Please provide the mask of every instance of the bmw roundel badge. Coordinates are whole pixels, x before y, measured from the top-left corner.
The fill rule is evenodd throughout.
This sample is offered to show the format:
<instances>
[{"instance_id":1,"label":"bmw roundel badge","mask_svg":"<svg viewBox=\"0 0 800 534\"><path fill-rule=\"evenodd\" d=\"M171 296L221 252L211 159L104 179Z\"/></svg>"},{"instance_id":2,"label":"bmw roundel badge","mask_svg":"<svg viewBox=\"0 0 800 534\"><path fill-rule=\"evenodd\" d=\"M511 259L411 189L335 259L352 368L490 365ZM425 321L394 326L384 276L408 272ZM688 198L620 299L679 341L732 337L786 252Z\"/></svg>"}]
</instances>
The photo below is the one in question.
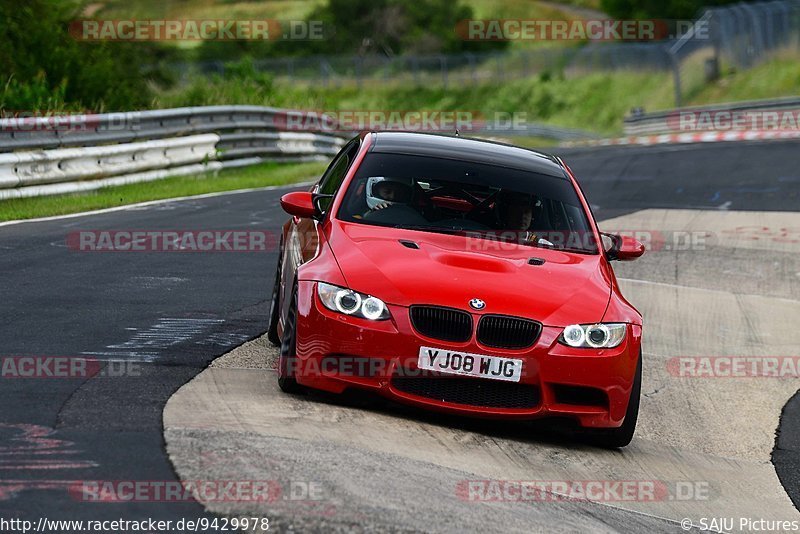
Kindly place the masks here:
<instances>
[{"instance_id":1,"label":"bmw roundel badge","mask_svg":"<svg viewBox=\"0 0 800 534\"><path fill-rule=\"evenodd\" d=\"M469 302L470 307L476 310L481 310L485 308L486 304L483 300L476 298L472 298Z\"/></svg>"}]
</instances>

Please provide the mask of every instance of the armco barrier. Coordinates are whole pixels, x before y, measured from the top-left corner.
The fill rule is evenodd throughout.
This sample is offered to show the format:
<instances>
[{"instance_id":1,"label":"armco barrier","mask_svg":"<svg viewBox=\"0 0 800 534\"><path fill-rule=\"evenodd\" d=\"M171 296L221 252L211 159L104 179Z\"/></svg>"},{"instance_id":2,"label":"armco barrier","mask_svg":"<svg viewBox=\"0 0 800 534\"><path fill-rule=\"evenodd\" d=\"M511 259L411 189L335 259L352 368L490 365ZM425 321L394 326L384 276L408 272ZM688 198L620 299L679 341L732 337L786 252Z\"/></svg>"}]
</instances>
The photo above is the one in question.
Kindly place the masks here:
<instances>
[{"instance_id":1,"label":"armco barrier","mask_svg":"<svg viewBox=\"0 0 800 534\"><path fill-rule=\"evenodd\" d=\"M214 170L262 161L304 161L312 159L330 159L345 143L343 136L279 131L284 121L280 119L290 110L256 106L208 106L132 112L0 119L0 199L36 196L89 190L109 186Z\"/></svg>"},{"instance_id":2,"label":"armco barrier","mask_svg":"<svg viewBox=\"0 0 800 534\"><path fill-rule=\"evenodd\" d=\"M791 110L800 111L800 98L796 97L776 99L738 102L705 106L687 107L665 111L649 113L634 113L624 119L624 131L626 136L636 136L671 133L687 133L679 128L680 113L700 113L707 112L712 115L716 113L725 112L735 113L737 112L758 113L774 111L784 111Z\"/></svg>"},{"instance_id":3,"label":"armco barrier","mask_svg":"<svg viewBox=\"0 0 800 534\"><path fill-rule=\"evenodd\" d=\"M196 136L92 147L26 151L0 154L0 185L4 188L83 180L120 175L146 170L165 168L200 162L214 156L219 136L215 134L205 134Z\"/></svg>"}]
</instances>

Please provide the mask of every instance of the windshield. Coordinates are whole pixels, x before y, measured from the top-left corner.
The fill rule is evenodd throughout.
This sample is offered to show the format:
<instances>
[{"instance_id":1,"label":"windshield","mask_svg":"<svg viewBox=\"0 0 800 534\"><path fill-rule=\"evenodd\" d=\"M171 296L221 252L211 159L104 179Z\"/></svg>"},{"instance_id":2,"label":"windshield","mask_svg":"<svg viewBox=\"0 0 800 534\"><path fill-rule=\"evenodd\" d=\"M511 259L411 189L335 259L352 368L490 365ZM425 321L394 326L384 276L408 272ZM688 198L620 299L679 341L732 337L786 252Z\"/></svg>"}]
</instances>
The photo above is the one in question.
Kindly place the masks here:
<instances>
[{"instance_id":1,"label":"windshield","mask_svg":"<svg viewBox=\"0 0 800 534\"><path fill-rule=\"evenodd\" d=\"M485 240L499 241L590 254L597 253L596 242L587 218L571 182L565 179L504 167L430 157L379 153L369 153L349 186L337 216L343 221L432 232L461 234Z\"/></svg>"}]
</instances>

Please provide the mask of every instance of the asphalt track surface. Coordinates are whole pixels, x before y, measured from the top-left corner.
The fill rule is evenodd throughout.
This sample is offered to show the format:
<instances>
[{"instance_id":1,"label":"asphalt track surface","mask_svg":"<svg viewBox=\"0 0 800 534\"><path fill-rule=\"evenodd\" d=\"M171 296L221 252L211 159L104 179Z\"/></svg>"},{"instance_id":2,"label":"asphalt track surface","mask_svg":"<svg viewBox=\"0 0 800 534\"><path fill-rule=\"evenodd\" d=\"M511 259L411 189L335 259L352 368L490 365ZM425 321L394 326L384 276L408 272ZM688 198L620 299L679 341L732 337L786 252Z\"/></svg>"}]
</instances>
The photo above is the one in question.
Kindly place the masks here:
<instances>
[{"instance_id":1,"label":"asphalt track surface","mask_svg":"<svg viewBox=\"0 0 800 534\"><path fill-rule=\"evenodd\" d=\"M98 377L87 380L0 379L0 516L33 519L187 518L241 511L196 503L89 503L78 500L66 490L75 481L110 480L174 481L178 473L208 477L214 466L178 463L182 451L166 450L161 413L170 397L217 357L264 332L276 253L94 253L67 250L65 237L73 231L126 229L277 230L284 219L277 200L285 190L268 190L163 203L88 216L0 226L0 258L4 280L0 307L1 356L80 356L132 362L139 376ZM325 444L278 433L239 432L235 444L210 442L214 431L188 422L174 434L175 446L207 444L195 457L232 459L221 463L231 473L252 467L253 456L273 466L292 466L299 480L321 480L321 469L341 473L330 484L348 483L353 502L330 515L287 509L275 511L276 525L291 528L294 515L303 529L351 528L359 524L389 530L454 529L506 521L516 530L547 525L546 530L680 531L680 526L649 510L585 503L544 503L521 510L509 505L471 507L468 513L446 500L425 502L428 514L416 514L414 492L431 499L471 475L470 465L423 461L416 452L374 449L366 453L341 440ZM597 218L620 225L676 221L672 229L686 228L687 213L738 212L720 231L745 225L748 211L761 213L752 219L758 226L794 224L800 201L800 178L795 142L559 150L580 178ZM780 314L780 326L797 324L796 301L800 300L800 266L791 243L770 243L769 248L721 247L695 254L656 254L643 275L634 264L619 267L617 276L639 280L646 303L664 300L657 288L671 283L692 287L692 273L701 273L703 295L670 287L675 309L652 309L702 322L703 308L694 304L717 298L726 310L727 291L745 312L751 306ZM687 390L678 388L668 403L653 402L657 417L682 416L683 425L662 436L657 419L642 422L645 433L674 450L714 454L714 461L698 457L694 465L735 478L736 473L754 469L752 492L743 497L784 513L789 498L777 494L771 499L769 452L783 404L797 389L797 381L752 382L726 401L753 414L734 425L710 416L700 425L693 415L701 404L708 414L725 409L702 396L685 403ZM564 461L583 460L587 480L623 453L626 464L637 464L636 453L651 453L646 444L621 453L595 452L566 438L550 439L547 428L523 435L501 428L432 419L417 413L375 411L274 395L269 377L247 399L263 397L295 411L308 425L348 416L348 429L368 430L388 418L399 418L406 435L428 434L434 441L455 438L469 441L472 454L512 443L505 454L520 470L488 469L493 476L541 479ZM786 408L773 458L777 475L796 505L800 502L798 470L800 404L796 397ZM759 356L758 344L771 343L769 354L797 355L796 333L788 335L793 344L773 345L784 329L761 337L748 330L728 352L745 343ZM708 327L768 328L761 322L748 325L748 314L708 316ZM388 488L409 501L392 500L392 493L383 493L380 507L367 497ZM374 473L385 471L395 485L376 485ZM682 388L713 389L717 383L695 382ZM751 407L744 397L772 391ZM668 327L658 335L672 340L680 334ZM718 218L691 228L717 227ZM514 446L525 452L525 460L513 457ZM681 284L674 283L680 257ZM659 384L644 393L659 396ZM636 280L623 289L637 292ZM699 479L687 471L685 480ZM315 459L304 466L299 458ZM195 415L202 419L201 403Z\"/></svg>"}]
</instances>

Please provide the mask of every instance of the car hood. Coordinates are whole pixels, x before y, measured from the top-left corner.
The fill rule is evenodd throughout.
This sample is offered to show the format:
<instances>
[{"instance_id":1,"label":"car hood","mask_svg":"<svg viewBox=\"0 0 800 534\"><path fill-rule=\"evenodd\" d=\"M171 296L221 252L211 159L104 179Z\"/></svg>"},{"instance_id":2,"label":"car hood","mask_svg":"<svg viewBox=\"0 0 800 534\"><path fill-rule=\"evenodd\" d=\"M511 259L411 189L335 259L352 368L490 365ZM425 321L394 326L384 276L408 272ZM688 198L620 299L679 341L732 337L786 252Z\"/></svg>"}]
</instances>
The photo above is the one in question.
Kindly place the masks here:
<instances>
[{"instance_id":1,"label":"car hood","mask_svg":"<svg viewBox=\"0 0 800 534\"><path fill-rule=\"evenodd\" d=\"M351 289L378 297L390 304L405 306L416 304L429 304L469 310L468 302L475 298L485 301L486 306L481 312L520 316L534 319L550 326L597 322L601 320L608 304L612 287L612 280L600 255L585 255L466 237L334 221L330 227L329 242L346 281ZM533 265L528 262L531 257L544 260L543 265ZM415 243L418 248L405 247L400 240Z\"/></svg>"}]
</instances>

